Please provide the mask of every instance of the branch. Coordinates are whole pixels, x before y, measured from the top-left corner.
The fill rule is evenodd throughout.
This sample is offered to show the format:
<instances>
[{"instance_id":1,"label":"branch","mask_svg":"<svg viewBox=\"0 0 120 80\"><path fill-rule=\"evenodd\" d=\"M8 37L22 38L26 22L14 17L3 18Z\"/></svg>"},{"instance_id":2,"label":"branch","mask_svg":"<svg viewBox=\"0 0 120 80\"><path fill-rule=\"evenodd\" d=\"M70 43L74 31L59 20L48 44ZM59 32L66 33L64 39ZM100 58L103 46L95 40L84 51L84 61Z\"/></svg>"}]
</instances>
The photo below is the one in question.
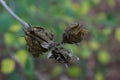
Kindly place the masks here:
<instances>
[{"instance_id":1,"label":"branch","mask_svg":"<svg viewBox=\"0 0 120 80\"><path fill-rule=\"evenodd\" d=\"M7 5L4 0L0 0L1 5L9 12L9 14L13 17L25 27L26 29L30 27L31 26L27 25L29 24L24 21L13 12Z\"/></svg>"},{"instance_id":2,"label":"branch","mask_svg":"<svg viewBox=\"0 0 120 80\"><path fill-rule=\"evenodd\" d=\"M10 53L10 57L19 65L23 74L25 75L24 72L24 68L22 64L21 63L13 53ZM42 74L36 70L35 69L34 73L38 80L47 80L42 76L44 75L40 75ZM25 78L25 80L26 80L26 79Z\"/></svg>"}]
</instances>

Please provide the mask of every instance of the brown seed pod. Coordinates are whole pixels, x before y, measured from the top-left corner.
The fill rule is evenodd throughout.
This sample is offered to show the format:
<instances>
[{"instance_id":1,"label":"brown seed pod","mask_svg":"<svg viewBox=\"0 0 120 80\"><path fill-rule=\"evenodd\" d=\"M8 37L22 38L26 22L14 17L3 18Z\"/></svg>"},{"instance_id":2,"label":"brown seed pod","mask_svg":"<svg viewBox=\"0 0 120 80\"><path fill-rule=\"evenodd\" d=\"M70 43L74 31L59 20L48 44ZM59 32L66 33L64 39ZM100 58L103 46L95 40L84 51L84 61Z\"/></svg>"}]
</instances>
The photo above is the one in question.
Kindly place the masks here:
<instances>
[{"instance_id":1,"label":"brown seed pod","mask_svg":"<svg viewBox=\"0 0 120 80\"><path fill-rule=\"evenodd\" d=\"M81 25L78 23L74 24L73 24L66 28L63 34L63 38L62 43L76 44L78 44L83 40L84 36L88 31L82 27L84 26L82 25Z\"/></svg>"},{"instance_id":2,"label":"brown seed pod","mask_svg":"<svg viewBox=\"0 0 120 80\"><path fill-rule=\"evenodd\" d=\"M71 61L71 56L72 56L70 51L60 46L56 46L55 48L50 51L52 52L50 52L48 57L54 59L60 63L69 63L70 59Z\"/></svg>"},{"instance_id":3,"label":"brown seed pod","mask_svg":"<svg viewBox=\"0 0 120 80\"><path fill-rule=\"evenodd\" d=\"M50 44L54 42L52 41L53 39L53 34L48 32L43 28L39 27L31 27L25 31L25 39L27 43L29 51L31 52L34 57L39 57L39 54L41 54L48 51L49 47Z\"/></svg>"}]
</instances>

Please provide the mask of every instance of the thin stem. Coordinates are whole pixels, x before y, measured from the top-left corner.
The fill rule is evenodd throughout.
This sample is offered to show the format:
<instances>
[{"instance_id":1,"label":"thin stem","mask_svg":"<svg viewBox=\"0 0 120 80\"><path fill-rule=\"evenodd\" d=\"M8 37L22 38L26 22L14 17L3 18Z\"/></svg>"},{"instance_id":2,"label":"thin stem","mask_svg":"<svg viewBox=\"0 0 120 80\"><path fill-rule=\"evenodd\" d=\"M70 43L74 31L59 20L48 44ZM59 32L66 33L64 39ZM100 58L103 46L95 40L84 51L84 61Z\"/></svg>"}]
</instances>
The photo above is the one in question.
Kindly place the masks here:
<instances>
[{"instance_id":1,"label":"thin stem","mask_svg":"<svg viewBox=\"0 0 120 80\"><path fill-rule=\"evenodd\" d=\"M35 71L35 74L38 79L39 80L47 80L42 76L44 75L42 75L37 71Z\"/></svg>"},{"instance_id":2,"label":"thin stem","mask_svg":"<svg viewBox=\"0 0 120 80\"><path fill-rule=\"evenodd\" d=\"M23 68L23 66L16 56L12 53L10 53L10 57L21 67L22 70Z\"/></svg>"},{"instance_id":3,"label":"thin stem","mask_svg":"<svg viewBox=\"0 0 120 80\"><path fill-rule=\"evenodd\" d=\"M13 17L23 25L26 29L30 27L28 24L15 14L7 5L4 0L0 0L1 5L10 13L12 17Z\"/></svg>"},{"instance_id":4,"label":"thin stem","mask_svg":"<svg viewBox=\"0 0 120 80\"><path fill-rule=\"evenodd\" d=\"M69 70L68 64L66 63L64 64L66 69Z\"/></svg>"}]
</instances>

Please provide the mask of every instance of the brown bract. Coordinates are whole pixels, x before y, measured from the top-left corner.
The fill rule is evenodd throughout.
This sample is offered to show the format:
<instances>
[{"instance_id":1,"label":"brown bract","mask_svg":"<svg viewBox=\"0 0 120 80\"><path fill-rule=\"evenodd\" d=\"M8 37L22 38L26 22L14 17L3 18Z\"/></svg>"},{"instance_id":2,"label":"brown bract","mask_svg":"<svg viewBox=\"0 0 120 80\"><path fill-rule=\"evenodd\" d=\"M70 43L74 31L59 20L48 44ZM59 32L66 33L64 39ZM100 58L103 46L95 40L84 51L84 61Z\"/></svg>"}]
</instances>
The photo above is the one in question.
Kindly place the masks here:
<instances>
[{"instance_id":1,"label":"brown bract","mask_svg":"<svg viewBox=\"0 0 120 80\"><path fill-rule=\"evenodd\" d=\"M79 43L83 40L84 36L88 31L87 30L83 28L83 25L76 23L77 24L73 24L66 28L63 34L63 38L62 42L65 43L74 44L75 42L75 44Z\"/></svg>"},{"instance_id":2,"label":"brown bract","mask_svg":"<svg viewBox=\"0 0 120 80\"><path fill-rule=\"evenodd\" d=\"M69 63L70 59L71 61L71 56L72 56L70 51L66 49L61 46L57 46L51 51L51 55L52 56L48 57L54 59L60 63Z\"/></svg>"},{"instance_id":3,"label":"brown bract","mask_svg":"<svg viewBox=\"0 0 120 80\"><path fill-rule=\"evenodd\" d=\"M48 51L49 47L49 46L53 41L52 42L53 38L53 34L46 31L44 28L40 27L31 27L25 31L25 39L28 46L28 48L31 53L34 57L39 57L39 54L41 54Z\"/></svg>"}]
</instances>

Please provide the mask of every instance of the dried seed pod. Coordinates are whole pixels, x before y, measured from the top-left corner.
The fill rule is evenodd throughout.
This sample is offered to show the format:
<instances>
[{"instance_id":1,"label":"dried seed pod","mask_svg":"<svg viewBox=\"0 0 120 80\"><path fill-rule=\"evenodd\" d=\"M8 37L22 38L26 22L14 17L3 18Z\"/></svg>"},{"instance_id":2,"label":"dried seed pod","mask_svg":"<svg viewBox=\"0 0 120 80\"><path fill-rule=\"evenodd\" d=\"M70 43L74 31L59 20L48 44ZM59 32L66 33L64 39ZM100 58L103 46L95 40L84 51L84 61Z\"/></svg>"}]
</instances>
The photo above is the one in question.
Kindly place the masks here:
<instances>
[{"instance_id":1,"label":"dried seed pod","mask_svg":"<svg viewBox=\"0 0 120 80\"><path fill-rule=\"evenodd\" d=\"M75 24L73 24L66 28L63 34L63 38L62 43L76 44L78 44L83 40L84 36L87 32L87 30L82 27L84 26L77 23Z\"/></svg>"},{"instance_id":2,"label":"dried seed pod","mask_svg":"<svg viewBox=\"0 0 120 80\"><path fill-rule=\"evenodd\" d=\"M50 58L54 59L60 63L69 63L69 61L70 61L72 56L70 51L60 46L57 46L53 49L52 49L48 56Z\"/></svg>"},{"instance_id":3,"label":"dried seed pod","mask_svg":"<svg viewBox=\"0 0 120 80\"><path fill-rule=\"evenodd\" d=\"M25 39L27 43L29 51L31 52L34 57L39 57L39 54L43 54L41 53L48 51L49 47L50 44L53 43L53 34L48 32L43 28L39 27L31 27L25 31Z\"/></svg>"},{"instance_id":4,"label":"dried seed pod","mask_svg":"<svg viewBox=\"0 0 120 80\"><path fill-rule=\"evenodd\" d=\"M79 60L79 57L75 56L72 56L70 61L69 64L70 65L77 64Z\"/></svg>"}]
</instances>

